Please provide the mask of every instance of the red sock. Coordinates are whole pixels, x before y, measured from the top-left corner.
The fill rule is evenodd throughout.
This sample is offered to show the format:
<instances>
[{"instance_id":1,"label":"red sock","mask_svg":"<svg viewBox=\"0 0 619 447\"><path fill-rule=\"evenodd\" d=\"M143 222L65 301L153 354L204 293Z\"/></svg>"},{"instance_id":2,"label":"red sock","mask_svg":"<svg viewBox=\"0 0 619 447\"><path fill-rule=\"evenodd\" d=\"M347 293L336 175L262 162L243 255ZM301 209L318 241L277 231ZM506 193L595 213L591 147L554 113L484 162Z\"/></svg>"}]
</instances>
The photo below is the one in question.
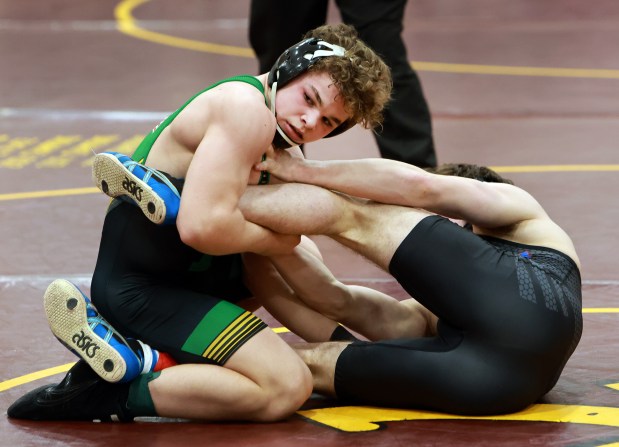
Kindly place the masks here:
<instances>
[{"instance_id":1,"label":"red sock","mask_svg":"<svg viewBox=\"0 0 619 447\"><path fill-rule=\"evenodd\" d=\"M169 367L174 366L178 364L169 354L162 352L158 352L159 356L157 362L153 368L153 372L157 372Z\"/></svg>"}]
</instances>

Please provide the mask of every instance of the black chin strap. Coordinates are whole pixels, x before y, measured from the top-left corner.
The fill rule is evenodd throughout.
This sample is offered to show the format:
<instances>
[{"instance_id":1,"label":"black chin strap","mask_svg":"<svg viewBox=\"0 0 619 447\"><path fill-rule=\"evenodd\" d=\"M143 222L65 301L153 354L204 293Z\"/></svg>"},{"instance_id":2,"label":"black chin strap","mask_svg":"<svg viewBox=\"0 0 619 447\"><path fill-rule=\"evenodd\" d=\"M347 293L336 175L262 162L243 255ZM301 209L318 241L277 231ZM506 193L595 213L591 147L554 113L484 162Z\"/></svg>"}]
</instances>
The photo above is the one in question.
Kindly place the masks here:
<instances>
[{"instance_id":1,"label":"black chin strap","mask_svg":"<svg viewBox=\"0 0 619 447\"><path fill-rule=\"evenodd\" d=\"M278 131L276 131L272 142L274 149L286 149L294 146L289 143L282 137Z\"/></svg>"}]
</instances>

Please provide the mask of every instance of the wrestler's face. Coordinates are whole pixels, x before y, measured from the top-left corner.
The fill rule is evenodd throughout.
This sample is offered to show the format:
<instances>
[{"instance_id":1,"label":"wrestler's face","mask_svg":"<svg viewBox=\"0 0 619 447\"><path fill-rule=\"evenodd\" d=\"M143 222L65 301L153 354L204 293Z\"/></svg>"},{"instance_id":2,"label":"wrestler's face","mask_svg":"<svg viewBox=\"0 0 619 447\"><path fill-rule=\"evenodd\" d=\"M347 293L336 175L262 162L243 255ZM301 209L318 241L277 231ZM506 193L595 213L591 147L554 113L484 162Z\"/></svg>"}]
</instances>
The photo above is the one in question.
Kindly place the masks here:
<instances>
[{"instance_id":1,"label":"wrestler's face","mask_svg":"<svg viewBox=\"0 0 619 447\"><path fill-rule=\"evenodd\" d=\"M293 142L300 144L315 141L324 137L350 117L345 110L342 96L328 74L323 72L308 72L293 80L283 88L277 91L275 108L277 115L277 122L280 127Z\"/></svg>"}]
</instances>

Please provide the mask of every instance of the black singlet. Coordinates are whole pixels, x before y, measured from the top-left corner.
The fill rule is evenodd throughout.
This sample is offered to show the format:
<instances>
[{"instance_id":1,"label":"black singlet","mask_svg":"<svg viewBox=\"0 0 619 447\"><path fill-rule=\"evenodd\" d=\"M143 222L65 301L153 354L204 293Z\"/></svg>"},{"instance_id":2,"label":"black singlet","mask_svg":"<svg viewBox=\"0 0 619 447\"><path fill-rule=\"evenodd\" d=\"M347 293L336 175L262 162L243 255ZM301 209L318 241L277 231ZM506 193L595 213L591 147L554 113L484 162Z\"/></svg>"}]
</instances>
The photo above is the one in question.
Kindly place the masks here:
<instances>
[{"instance_id":1,"label":"black singlet","mask_svg":"<svg viewBox=\"0 0 619 447\"><path fill-rule=\"evenodd\" d=\"M158 349L171 355L179 362L205 362L223 365L238 348L267 325L262 320L232 303L252 295L243 283L241 255L215 256L205 255L183 244L175 225L154 225L143 216L141 210L131 202L115 200L109 208L105 219L98 257L91 287L92 301L102 315L123 335L139 339ZM227 82L242 82L252 85L264 95L264 87L260 81L248 74L222 80L197 93L150 132L141 142L132 156L135 161L145 162L154 144L162 132L190 102L206 91ZM184 181L168 176L181 193ZM268 173L262 172L259 184L269 183Z\"/></svg>"},{"instance_id":2,"label":"black singlet","mask_svg":"<svg viewBox=\"0 0 619 447\"><path fill-rule=\"evenodd\" d=\"M155 225L145 217L139 207L121 200L114 200L105 218L98 257L91 287L92 301L102 315L124 336L135 338L171 355L179 362L223 364L246 341L267 326L258 317L234 304L238 300L252 296L243 283L243 269L241 255L213 256L204 255L182 243L176 225ZM177 181L177 188L182 191L182 183Z\"/></svg>"},{"instance_id":3,"label":"black singlet","mask_svg":"<svg viewBox=\"0 0 619 447\"><path fill-rule=\"evenodd\" d=\"M553 387L580 339L582 331L581 282L579 270L571 258L553 249L529 246L492 238L480 237L438 216L430 216L421 221L402 242L390 262L390 272L412 296L439 317L438 336L433 338L354 343L345 349L337 362L335 384L338 397L367 404L424 409L467 415L496 414L517 411L538 400Z\"/></svg>"}]
</instances>

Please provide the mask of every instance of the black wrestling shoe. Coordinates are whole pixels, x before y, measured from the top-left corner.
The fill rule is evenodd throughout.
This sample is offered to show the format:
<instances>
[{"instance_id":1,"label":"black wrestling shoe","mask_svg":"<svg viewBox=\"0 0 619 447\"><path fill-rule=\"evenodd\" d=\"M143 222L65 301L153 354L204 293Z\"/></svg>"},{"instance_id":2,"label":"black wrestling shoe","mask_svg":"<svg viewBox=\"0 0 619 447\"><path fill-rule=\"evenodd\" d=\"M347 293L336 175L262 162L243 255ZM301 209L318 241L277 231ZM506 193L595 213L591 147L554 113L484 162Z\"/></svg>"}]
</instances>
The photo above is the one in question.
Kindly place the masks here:
<instances>
[{"instance_id":1,"label":"black wrestling shoe","mask_svg":"<svg viewBox=\"0 0 619 447\"><path fill-rule=\"evenodd\" d=\"M84 360L80 360L69 371L65 377L59 384L42 386L25 394L10 406L7 412L9 418L33 420L54 420L99 421L103 422L118 421L128 422L134 420L121 402L126 402L126 396L128 392L128 385L118 384L111 384L101 379Z\"/></svg>"}]
</instances>

